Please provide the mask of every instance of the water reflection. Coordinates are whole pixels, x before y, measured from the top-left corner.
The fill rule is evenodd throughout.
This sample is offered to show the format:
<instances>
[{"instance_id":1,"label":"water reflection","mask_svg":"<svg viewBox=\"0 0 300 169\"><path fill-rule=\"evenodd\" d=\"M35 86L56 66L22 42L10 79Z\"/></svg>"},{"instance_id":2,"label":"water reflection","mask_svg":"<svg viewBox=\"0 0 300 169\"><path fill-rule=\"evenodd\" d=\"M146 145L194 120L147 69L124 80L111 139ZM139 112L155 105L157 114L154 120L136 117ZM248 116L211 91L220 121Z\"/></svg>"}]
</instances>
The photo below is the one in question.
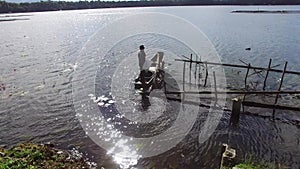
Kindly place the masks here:
<instances>
[{"instance_id":1,"label":"water reflection","mask_svg":"<svg viewBox=\"0 0 300 169\"><path fill-rule=\"evenodd\" d=\"M131 168L135 165L137 164L139 158L141 158L141 157L137 152L135 147L130 145L132 140L132 138L126 137L127 138L122 137L123 133L122 131L116 130L116 128L114 124L109 123L104 126L103 127L103 123L98 123L98 130L97 135L100 137L105 136L103 140L107 143L111 143L111 148L107 150L107 154L113 157L113 160L120 166L118 167L123 169ZM109 122L114 119L110 118L109 118L105 121Z\"/></svg>"},{"instance_id":2,"label":"water reflection","mask_svg":"<svg viewBox=\"0 0 300 169\"><path fill-rule=\"evenodd\" d=\"M127 169L130 168L138 163L138 159L142 157L140 156L139 156L136 150L129 148L131 147L127 145L128 141L128 139L121 139L115 143L115 146L110 149L107 153L108 154L110 154L117 151L120 153L112 154L113 159L119 166L121 168Z\"/></svg>"},{"instance_id":3,"label":"water reflection","mask_svg":"<svg viewBox=\"0 0 300 169\"><path fill-rule=\"evenodd\" d=\"M137 153L136 148L132 148L130 145L129 141L132 141L132 138L122 138L122 134L123 132L116 130L112 130L114 129L114 125L108 124L107 127L111 129L110 132L110 134L105 141L110 142L114 145L107 151L107 154L112 156L114 161L118 164L120 168L125 169L132 168L132 166L136 165L138 161L139 157L140 159L142 157Z\"/></svg>"},{"instance_id":4,"label":"water reflection","mask_svg":"<svg viewBox=\"0 0 300 169\"><path fill-rule=\"evenodd\" d=\"M138 163L138 158L126 157L119 156L117 155L113 155L113 158L116 163L119 164L120 168L125 169L133 168L135 167L131 167L134 166Z\"/></svg>"}]
</instances>

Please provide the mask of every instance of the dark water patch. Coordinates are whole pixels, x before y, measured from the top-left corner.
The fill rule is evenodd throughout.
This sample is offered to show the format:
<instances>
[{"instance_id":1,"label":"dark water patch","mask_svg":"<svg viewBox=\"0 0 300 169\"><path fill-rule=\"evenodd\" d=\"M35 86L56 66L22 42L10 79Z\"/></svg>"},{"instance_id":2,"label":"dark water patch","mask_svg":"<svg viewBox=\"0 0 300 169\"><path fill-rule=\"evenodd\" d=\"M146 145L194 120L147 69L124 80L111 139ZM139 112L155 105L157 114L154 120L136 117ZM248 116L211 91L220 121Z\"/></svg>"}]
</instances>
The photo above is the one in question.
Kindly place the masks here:
<instances>
[{"instance_id":1,"label":"dark water patch","mask_svg":"<svg viewBox=\"0 0 300 169\"><path fill-rule=\"evenodd\" d=\"M232 128L227 125L230 117L230 113L225 113L213 135L208 140L201 144L198 141L198 135L202 128L202 125L208 114L208 109L206 113L202 113L198 116L197 121L187 136L175 147L164 153L154 157L145 158L139 159L138 163L135 167L142 168L201 168L205 169L218 168L221 158L220 159L222 143L227 143L237 150L238 157L237 160L243 160L245 156L255 156L255 160L265 159L270 162L279 162L283 165L291 166L292 168L296 168L299 164L297 154L297 150L292 150L293 146L288 145L292 142L297 141L298 129L290 125L279 122L273 123L271 120L249 115L242 115L240 126L237 128ZM92 151L88 150L94 147L98 150L91 150L96 154L103 154L105 151L94 145L86 146L86 143L84 148L90 152ZM112 163L102 161L97 163L106 168L119 168ZM291 133L285 133L288 128L296 129ZM104 155L99 158L105 159L105 155ZM200 111L205 112L205 108ZM289 135L295 135L290 137Z\"/></svg>"},{"instance_id":2,"label":"dark water patch","mask_svg":"<svg viewBox=\"0 0 300 169\"><path fill-rule=\"evenodd\" d=\"M20 14L18 15L0 15L0 18L15 17L21 17L34 16L32 15Z\"/></svg>"},{"instance_id":3,"label":"dark water patch","mask_svg":"<svg viewBox=\"0 0 300 169\"><path fill-rule=\"evenodd\" d=\"M5 22L12 21L25 20L31 20L28 18L22 18L18 19L0 19L0 22Z\"/></svg>"}]
</instances>

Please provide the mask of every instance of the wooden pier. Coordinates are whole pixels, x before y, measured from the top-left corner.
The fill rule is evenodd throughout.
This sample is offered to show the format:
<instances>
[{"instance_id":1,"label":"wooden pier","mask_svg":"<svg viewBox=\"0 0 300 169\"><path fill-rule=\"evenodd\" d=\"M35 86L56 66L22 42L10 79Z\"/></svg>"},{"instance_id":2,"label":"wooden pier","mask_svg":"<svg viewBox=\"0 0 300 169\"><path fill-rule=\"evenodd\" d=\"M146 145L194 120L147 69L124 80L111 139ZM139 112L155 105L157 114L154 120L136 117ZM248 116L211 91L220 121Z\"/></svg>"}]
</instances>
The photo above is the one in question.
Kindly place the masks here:
<instances>
[{"instance_id":1,"label":"wooden pier","mask_svg":"<svg viewBox=\"0 0 300 169\"><path fill-rule=\"evenodd\" d=\"M285 105L281 105L277 102L281 94L290 95L300 94L300 91L294 90L282 90L282 88L285 76L288 74L296 76L300 76L300 72L287 70L288 62L285 62L283 69L277 69L278 65L272 65L272 59L270 59L267 67L252 66L252 64L239 60L244 64L232 64L211 62L198 60L198 58L196 55L196 60L193 60L193 56L191 54L190 57L183 57L187 59L175 59L175 61L183 62L183 78L182 91L166 91L166 94L182 94L183 100L187 94L200 95L206 95L210 94L214 100L218 100L218 95L226 94L233 95L243 95L243 98L241 100L233 101L232 115L234 114L239 119L239 110L241 106L244 112L244 106L253 107L266 108L273 109L273 118L275 115L275 110L277 109L297 111L300 111L300 107L293 107ZM212 76L213 82L211 82L211 88L209 91L205 90L207 87L209 72L208 66L218 66L245 69L246 73L244 79L244 89L239 91L223 90L218 90L216 82L216 78L215 72L212 72ZM248 101L246 101L246 95L274 95L276 96L273 104ZM281 73L279 84L277 90L272 90L266 91L266 87L268 79L270 72ZM248 85L248 77L256 73L259 78L263 78L263 86L261 90L249 90ZM194 91L190 91L186 90L186 64L189 64L188 73L189 78L188 79L189 84L192 84L192 70L194 73L194 77L196 85L202 86L201 90ZM203 78L204 83L200 85L200 79ZM250 75L250 70L254 72ZM201 73L201 67L204 68ZM193 64L195 69L193 70ZM204 74L204 76L201 75ZM200 89L200 87L197 88Z\"/></svg>"}]
</instances>

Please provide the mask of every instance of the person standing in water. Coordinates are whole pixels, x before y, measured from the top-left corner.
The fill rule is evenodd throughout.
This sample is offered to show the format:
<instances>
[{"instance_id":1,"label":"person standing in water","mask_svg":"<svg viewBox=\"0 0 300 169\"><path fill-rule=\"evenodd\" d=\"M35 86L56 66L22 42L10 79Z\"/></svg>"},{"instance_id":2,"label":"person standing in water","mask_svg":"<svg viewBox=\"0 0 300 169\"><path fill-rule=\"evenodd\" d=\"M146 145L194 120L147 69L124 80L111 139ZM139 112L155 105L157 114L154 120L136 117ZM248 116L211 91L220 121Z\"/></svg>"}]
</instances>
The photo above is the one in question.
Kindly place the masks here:
<instances>
[{"instance_id":1,"label":"person standing in water","mask_svg":"<svg viewBox=\"0 0 300 169\"><path fill-rule=\"evenodd\" d=\"M138 57L139 63L140 73L138 79L141 81L142 85L142 90L144 93L145 89L145 74L146 70L144 70L145 68L146 56L144 49L145 49L144 45L140 45L139 49L141 50L138 53Z\"/></svg>"},{"instance_id":2,"label":"person standing in water","mask_svg":"<svg viewBox=\"0 0 300 169\"><path fill-rule=\"evenodd\" d=\"M141 45L139 48L140 50L138 54L139 63L140 71L144 70L143 69L144 63L145 63L146 55L144 49L145 49L144 45Z\"/></svg>"}]
</instances>

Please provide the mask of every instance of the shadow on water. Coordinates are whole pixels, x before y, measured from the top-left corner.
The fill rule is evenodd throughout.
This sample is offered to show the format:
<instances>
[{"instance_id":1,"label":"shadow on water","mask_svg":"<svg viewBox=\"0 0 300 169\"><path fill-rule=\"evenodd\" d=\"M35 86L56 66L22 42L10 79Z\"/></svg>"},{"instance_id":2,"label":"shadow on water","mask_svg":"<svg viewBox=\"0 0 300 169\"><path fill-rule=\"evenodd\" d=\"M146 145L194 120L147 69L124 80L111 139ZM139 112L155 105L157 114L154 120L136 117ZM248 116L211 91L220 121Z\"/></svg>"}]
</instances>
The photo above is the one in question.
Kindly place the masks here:
<instances>
[{"instance_id":1,"label":"shadow on water","mask_svg":"<svg viewBox=\"0 0 300 169\"><path fill-rule=\"evenodd\" d=\"M148 123L135 122L123 116L121 111L120 113L115 104L108 107L99 106L100 113L104 116L104 118L116 127L120 131L125 135L137 138L141 138L152 137L159 134L163 132L171 126L172 126L178 115L180 109L180 105L178 101L168 100L167 99L166 108L155 120ZM150 93L150 96L145 94L140 94L139 99L135 101L137 109L145 115L152 112L146 111L151 107L157 105L151 105L151 98L153 97L158 98L162 98L167 96L158 95L152 96ZM166 73L165 76L166 79L172 79L166 84L166 88L169 89L171 88L176 91L175 89L179 90L179 86L173 78L173 81L170 74ZM161 91L164 89L160 89Z\"/></svg>"}]
</instances>

